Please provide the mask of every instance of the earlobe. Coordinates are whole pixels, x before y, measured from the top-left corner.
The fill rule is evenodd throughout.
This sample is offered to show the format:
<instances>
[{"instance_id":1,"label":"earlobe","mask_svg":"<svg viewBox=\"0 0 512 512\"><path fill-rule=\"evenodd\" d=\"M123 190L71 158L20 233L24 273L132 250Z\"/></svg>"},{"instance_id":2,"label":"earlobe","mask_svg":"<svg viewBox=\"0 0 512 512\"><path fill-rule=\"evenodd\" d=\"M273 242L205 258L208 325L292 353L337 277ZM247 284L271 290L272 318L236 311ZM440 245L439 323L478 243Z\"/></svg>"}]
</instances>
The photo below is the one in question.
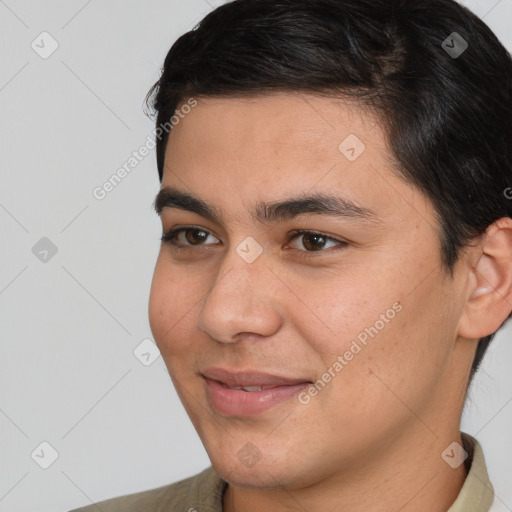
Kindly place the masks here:
<instances>
[{"instance_id":1,"label":"earlobe","mask_svg":"<svg viewBox=\"0 0 512 512\"><path fill-rule=\"evenodd\" d=\"M505 217L494 222L487 230L485 235L473 249L477 256L471 271L470 288L463 314L459 322L458 334L463 337L471 339L477 339L491 334L497 330L507 318L512 310L512 219Z\"/></svg>"}]
</instances>

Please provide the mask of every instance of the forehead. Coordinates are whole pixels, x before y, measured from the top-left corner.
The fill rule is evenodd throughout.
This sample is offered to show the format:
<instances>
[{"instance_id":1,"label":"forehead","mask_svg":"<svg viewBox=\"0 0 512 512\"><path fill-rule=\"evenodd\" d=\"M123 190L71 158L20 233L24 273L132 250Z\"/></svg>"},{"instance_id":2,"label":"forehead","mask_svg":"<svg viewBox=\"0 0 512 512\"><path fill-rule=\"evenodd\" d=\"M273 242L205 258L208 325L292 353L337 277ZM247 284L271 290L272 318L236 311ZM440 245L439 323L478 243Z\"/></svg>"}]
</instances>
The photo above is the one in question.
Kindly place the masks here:
<instances>
[{"instance_id":1,"label":"forehead","mask_svg":"<svg viewBox=\"0 0 512 512\"><path fill-rule=\"evenodd\" d=\"M171 146L183 138L188 139L193 136L197 142L215 142L215 147L219 149L250 148L258 145L261 150L265 145L273 150L291 148L302 153L310 153L314 150L338 149L338 144L351 134L367 139L371 136L373 145L385 146L384 135L377 127L378 118L373 112L352 100L294 92L275 92L267 95L259 95L242 98L232 97L218 97L198 98L197 103L172 131L169 138Z\"/></svg>"},{"instance_id":2,"label":"forehead","mask_svg":"<svg viewBox=\"0 0 512 512\"><path fill-rule=\"evenodd\" d=\"M228 179L235 169L246 181L256 174L262 184L292 177L299 179L310 178L317 180L336 164L339 173L362 168L370 161L380 164L390 156L385 144L384 135L378 126L376 117L353 102L341 99L291 92L243 98L198 98L196 106L190 110L171 131L166 149L165 168L187 169L189 177L195 171L203 170ZM167 176L164 167L164 182Z\"/></svg>"}]
</instances>

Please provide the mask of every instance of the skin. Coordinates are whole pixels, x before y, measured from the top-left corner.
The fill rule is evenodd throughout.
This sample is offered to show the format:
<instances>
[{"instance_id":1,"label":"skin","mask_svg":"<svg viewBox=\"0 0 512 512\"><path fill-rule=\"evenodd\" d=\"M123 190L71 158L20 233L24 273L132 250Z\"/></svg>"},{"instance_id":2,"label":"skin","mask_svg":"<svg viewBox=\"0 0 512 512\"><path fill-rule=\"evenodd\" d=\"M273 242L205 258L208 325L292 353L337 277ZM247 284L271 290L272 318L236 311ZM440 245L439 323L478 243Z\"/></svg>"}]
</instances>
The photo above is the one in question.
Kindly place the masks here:
<instances>
[{"instance_id":1,"label":"skin","mask_svg":"<svg viewBox=\"0 0 512 512\"><path fill-rule=\"evenodd\" d=\"M219 475L230 484L224 497L224 511L298 510L403 511L446 511L456 498L467 474L464 464L453 470L440 455L454 441L461 444L459 426L469 373L478 338L495 331L511 311L511 219L501 219L461 255L452 279L441 264L438 223L432 205L420 191L397 177L391 168L385 136L377 118L354 104L338 99L291 93L279 93L248 98L198 98L198 104L171 132L166 151L162 188L171 187L193 194L223 213L220 223L189 211L166 207L160 212L164 231L180 226L207 231L204 241L193 246L183 233L178 240L187 249L178 250L168 242L162 244L154 274L149 305L150 326L178 393ZM307 405L293 398L249 419L219 414L209 401L201 371L211 366L258 370L316 382L359 335L397 302L401 310ZM262 225L249 214L257 203L275 201L307 193L337 194L375 212L374 221L311 214ZM355 161L349 161L337 147L350 134L355 134L367 147ZM252 264L241 258L235 249L250 235L264 251ZM250 441L262 457L249 468L236 453ZM305 235L289 236L297 228L319 232L335 239L318 243Z\"/></svg>"}]
</instances>

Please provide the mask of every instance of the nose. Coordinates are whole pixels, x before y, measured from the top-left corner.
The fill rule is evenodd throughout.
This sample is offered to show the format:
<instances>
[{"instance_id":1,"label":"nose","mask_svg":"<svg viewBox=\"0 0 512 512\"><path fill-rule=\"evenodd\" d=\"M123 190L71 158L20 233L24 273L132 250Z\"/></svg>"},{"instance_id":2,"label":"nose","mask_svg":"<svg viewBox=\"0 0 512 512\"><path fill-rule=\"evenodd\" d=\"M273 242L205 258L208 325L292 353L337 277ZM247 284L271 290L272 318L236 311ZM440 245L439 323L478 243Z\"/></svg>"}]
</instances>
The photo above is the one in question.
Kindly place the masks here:
<instances>
[{"instance_id":1,"label":"nose","mask_svg":"<svg viewBox=\"0 0 512 512\"><path fill-rule=\"evenodd\" d=\"M275 276L266 265L266 259L262 253L253 263L248 263L241 258L234 248L225 258L214 280L211 284L198 316L198 328L217 341L223 343L234 343L250 335L258 337L269 337L276 333L281 325L281 317L278 306L277 293L279 289L278 281Z\"/></svg>"}]
</instances>

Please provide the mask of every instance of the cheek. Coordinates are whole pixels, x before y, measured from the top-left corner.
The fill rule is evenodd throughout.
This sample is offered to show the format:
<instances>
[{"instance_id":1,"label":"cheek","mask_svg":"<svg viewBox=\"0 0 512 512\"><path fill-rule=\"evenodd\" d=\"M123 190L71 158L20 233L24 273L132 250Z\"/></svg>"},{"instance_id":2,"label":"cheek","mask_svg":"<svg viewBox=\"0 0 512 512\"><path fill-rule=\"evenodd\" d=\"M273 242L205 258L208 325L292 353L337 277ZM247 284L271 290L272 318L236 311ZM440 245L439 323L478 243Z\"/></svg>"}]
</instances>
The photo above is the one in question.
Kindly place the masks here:
<instances>
[{"instance_id":1,"label":"cheek","mask_svg":"<svg viewBox=\"0 0 512 512\"><path fill-rule=\"evenodd\" d=\"M296 296L301 298L301 303L294 302L289 304L287 310L293 314L292 323L300 329L302 338L320 355L324 365L329 366L352 347L353 353L349 358L357 352L359 360L363 351L352 345L354 341L358 341L361 349L365 348L365 342L390 330L391 325L399 314L393 306L400 300L399 292L382 283L380 284L364 271L358 272L352 268L351 274L339 271L327 273L312 286L308 277L295 276L293 289Z\"/></svg>"},{"instance_id":2,"label":"cheek","mask_svg":"<svg viewBox=\"0 0 512 512\"><path fill-rule=\"evenodd\" d=\"M149 323L155 342L165 360L168 356L175 355L184 349L183 344L191 337L186 335L190 328L190 324L197 298L191 290L192 283L190 278L164 262L160 255L154 271L149 300Z\"/></svg>"},{"instance_id":3,"label":"cheek","mask_svg":"<svg viewBox=\"0 0 512 512\"><path fill-rule=\"evenodd\" d=\"M167 322L167 317L166 312L169 308L170 298L166 291L166 283L165 274L162 267L160 255L157 261L153 275L150 292L148 310L150 327L156 342L160 347L160 341L165 330Z\"/></svg>"},{"instance_id":4,"label":"cheek","mask_svg":"<svg viewBox=\"0 0 512 512\"><path fill-rule=\"evenodd\" d=\"M350 373L351 379L349 386L361 386L370 379L375 380L372 376L372 369L391 383L400 384L416 376L428 383L438 371L447 355L447 333L451 335L452 315L443 311L443 305L448 299L443 293L442 278L438 272L427 272L422 264L414 265L407 261L397 262L395 257L374 266L353 264L350 274L328 276L311 286L311 282L304 278L295 282L294 291L303 299L306 307L294 308L294 324L300 327L302 336L319 355L325 368L330 368L337 362L338 375Z\"/></svg>"}]
</instances>

